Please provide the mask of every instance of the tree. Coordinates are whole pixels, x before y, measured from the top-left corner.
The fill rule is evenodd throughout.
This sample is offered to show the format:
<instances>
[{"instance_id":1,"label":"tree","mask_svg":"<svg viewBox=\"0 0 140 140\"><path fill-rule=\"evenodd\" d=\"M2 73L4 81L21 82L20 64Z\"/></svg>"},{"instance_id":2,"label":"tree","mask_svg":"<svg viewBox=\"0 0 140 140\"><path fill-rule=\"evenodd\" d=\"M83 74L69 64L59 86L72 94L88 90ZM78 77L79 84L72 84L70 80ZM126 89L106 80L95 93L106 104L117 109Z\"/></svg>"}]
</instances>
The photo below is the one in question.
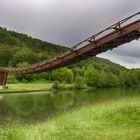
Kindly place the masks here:
<instances>
[{"instance_id":1,"label":"tree","mask_svg":"<svg viewBox=\"0 0 140 140\"><path fill-rule=\"evenodd\" d=\"M2 29L1 27L0 32L0 42L3 44L12 45L16 45L14 46L19 45L19 40L14 37L10 34L11 33L6 30L7 29Z\"/></svg>"},{"instance_id":2,"label":"tree","mask_svg":"<svg viewBox=\"0 0 140 140\"><path fill-rule=\"evenodd\" d=\"M131 79L131 81L133 85L137 85L138 83L138 79L135 71L131 71L129 74L129 75Z\"/></svg>"},{"instance_id":3,"label":"tree","mask_svg":"<svg viewBox=\"0 0 140 140\"><path fill-rule=\"evenodd\" d=\"M16 74L16 79L19 81L24 81L22 80L30 81L34 80L33 77L33 75L31 74ZM27 62L24 62L20 63L16 66L19 68L26 68L30 66L31 65Z\"/></svg>"},{"instance_id":4,"label":"tree","mask_svg":"<svg viewBox=\"0 0 140 140\"><path fill-rule=\"evenodd\" d=\"M132 86L133 84L131 79L131 75L130 72L127 72L126 75L126 79L125 84L128 86Z\"/></svg>"},{"instance_id":5,"label":"tree","mask_svg":"<svg viewBox=\"0 0 140 140\"><path fill-rule=\"evenodd\" d=\"M10 62L12 66L15 66L19 63L28 62L29 64L33 64L39 61L40 60L40 56L39 58L38 55L29 48L25 47L22 48L14 53L12 61Z\"/></svg>"},{"instance_id":6,"label":"tree","mask_svg":"<svg viewBox=\"0 0 140 140\"><path fill-rule=\"evenodd\" d=\"M121 86L125 86L126 76L127 76L125 71L121 71L119 75L119 81Z\"/></svg>"},{"instance_id":7,"label":"tree","mask_svg":"<svg viewBox=\"0 0 140 140\"><path fill-rule=\"evenodd\" d=\"M59 81L55 81L52 86L53 89L59 89L60 85Z\"/></svg>"},{"instance_id":8,"label":"tree","mask_svg":"<svg viewBox=\"0 0 140 140\"><path fill-rule=\"evenodd\" d=\"M9 63L13 56L12 51L13 50L6 45L0 45L0 67L4 67L8 66Z\"/></svg>"},{"instance_id":9,"label":"tree","mask_svg":"<svg viewBox=\"0 0 140 140\"><path fill-rule=\"evenodd\" d=\"M97 72L97 70L95 70L93 66L90 65L87 69L84 75L85 81L88 86L95 87L97 86L97 81L98 83L99 76Z\"/></svg>"},{"instance_id":10,"label":"tree","mask_svg":"<svg viewBox=\"0 0 140 140\"><path fill-rule=\"evenodd\" d=\"M70 83L72 82L74 77L73 72L72 70L65 67L63 68L61 68L52 72L52 79L56 81Z\"/></svg>"},{"instance_id":11,"label":"tree","mask_svg":"<svg viewBox=\"0 0 140 140\"><path fill-rule=\"evenodd\" d=\"M77 75L75 79L75 83L74 81L75 85L74 83L75 87L75 88L80 89L86 88L85 87L85 82L83 78L81 76Z\"/></svg>"},{"instance_id":12,"label":"tree","mask_svg":"<svg viewBox=\"0 0 140 140\"><path fill-rule=\"evenodd\" d=\"M102 71L100 73L98 72L99 77L97 83L97 87L101 88L105 88L106 86L106 81L107 79L106 72Z\"/></svg>"},{"instance_id":13,"label":"tree","mask_svg":"<svg viewBox=\"0 0 140 140\"><path fill-rule=\"evenodd\" d=\"M119 78L117 76L110 72L107 73L106 82L106 86L109 87L115 87L119 85Z\"/></svg>"}]
</instances>

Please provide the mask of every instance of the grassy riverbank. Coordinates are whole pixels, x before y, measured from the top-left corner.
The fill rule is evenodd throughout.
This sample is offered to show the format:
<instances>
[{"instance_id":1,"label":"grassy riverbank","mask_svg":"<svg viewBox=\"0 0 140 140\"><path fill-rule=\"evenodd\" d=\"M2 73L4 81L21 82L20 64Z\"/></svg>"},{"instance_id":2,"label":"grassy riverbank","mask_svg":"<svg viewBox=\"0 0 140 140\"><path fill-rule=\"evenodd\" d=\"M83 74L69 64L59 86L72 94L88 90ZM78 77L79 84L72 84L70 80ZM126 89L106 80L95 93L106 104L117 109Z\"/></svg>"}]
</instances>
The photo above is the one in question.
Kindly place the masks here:
<instances>
[{"instance_id":1,"label":"grassy riverbank","mask_svg":"<svg viewBox=\"0 0 140 140\"><path fill-rule=\"evenodd\" d=\"M52 89L52 85L53 83L48 81L42 80L43 81L38 81L23 83L19 83L7 84L8 88L6 89L4 89L0 90L0 92L4 92L15 91L24 91L39 90L48 90Z\"/></svg>"},{"instance_id":2,"label":"grassy riverbank","mask_svg":"<svg viewBox=\"0 0 140 140\"><path fill-rule=\"evenodd\" d=\"M55 89L53 86L55 82L44 80L40 80L42 81L36 81L24 83L21 82L17 83L10 83L6 85L8 88L2 89L1 88L0 93L3 92L11 92L24 91L28 91L43 90L41 91L46 90L51 90ZM58 87L57 86L57 90L67 90L74 89L72 90L76 89L73 83L69 84L66 84L60 83Z\"/></svg>"},{"instance_id":3,"label":"grassy riverbank","mask_svg":"<svg viewBox=\"0 0 140 140\"><path fill-rule=\"evenodd\" d=\"M127 97L119 99L115 101L107 101L102 103L81 108L72 112L66 113L62 115L57 117L51 118L48 120L42 122L38 122L31 124L22 123L19 121L15 122L14 120L11 124L11 122L5 127L4 128L0 127L0 139L5 140L93 140L91 139L98 140L135 140L140 139L140 101L140 97Z\"/></svg>"},{"instance_id":4,"label":"grassy riverbank","mask_svg":"<svg viewBox=\"0 0 140 140\"><path fill-rule=\"evenodd\" d=\"M60 83L57 85L57 89L55 86L54 88L55 82L56 81L51 82L53 81L41 80L40 81L36 81L23 83L19 82L20 83L10 83L5 86L9 87L5 89L0 89L0 93L7 92L16 92L20 91L18 92L22 91L20 92L25 91L41 91L45 90L43 91L47 90L45 91L50 90L70 90L85 89L97 89L95 88L100 89L96 87L94 87L84 86L84 84L81 88L77 88L75 85L75 83L68 84L64 83ZM136 86L136 87L140 86L140 85L132 85L134 86L130 86L132 87ZM104 87L101 88L105 89ZM124 85L123 87L125 87Z\"/></svg>"}]
</instances>

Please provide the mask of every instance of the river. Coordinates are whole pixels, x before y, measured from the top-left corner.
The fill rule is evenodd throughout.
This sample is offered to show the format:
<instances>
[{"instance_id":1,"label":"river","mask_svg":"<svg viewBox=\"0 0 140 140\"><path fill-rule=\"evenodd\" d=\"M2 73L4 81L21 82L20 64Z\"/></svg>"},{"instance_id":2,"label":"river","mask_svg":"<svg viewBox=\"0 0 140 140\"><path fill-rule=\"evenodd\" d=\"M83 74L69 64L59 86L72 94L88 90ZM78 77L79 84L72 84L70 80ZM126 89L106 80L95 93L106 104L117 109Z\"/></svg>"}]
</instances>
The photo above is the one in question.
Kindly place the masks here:
<instances>
[{"instance_id":1,"label":"river","mask_svg":"<svg viewBox=\"0 0 140 140\"><path fill-rule=\"evenodd\" d=\"M88 106L96 104L99 104L103 102L107 102L127 97L140 96L140 88L134 87L132 88L123 88L103 89L97 89L85 90L65 91L46 92L34 93L30 93L2 94L0 96L0 121L3 122L7 120L7 119L11 117L15 120L15 119L19 119L25 122L41 121L45 120L54 116L60 115L68 111L72 111L79 108L83 106Z\"/></svg>"}]
</instances>

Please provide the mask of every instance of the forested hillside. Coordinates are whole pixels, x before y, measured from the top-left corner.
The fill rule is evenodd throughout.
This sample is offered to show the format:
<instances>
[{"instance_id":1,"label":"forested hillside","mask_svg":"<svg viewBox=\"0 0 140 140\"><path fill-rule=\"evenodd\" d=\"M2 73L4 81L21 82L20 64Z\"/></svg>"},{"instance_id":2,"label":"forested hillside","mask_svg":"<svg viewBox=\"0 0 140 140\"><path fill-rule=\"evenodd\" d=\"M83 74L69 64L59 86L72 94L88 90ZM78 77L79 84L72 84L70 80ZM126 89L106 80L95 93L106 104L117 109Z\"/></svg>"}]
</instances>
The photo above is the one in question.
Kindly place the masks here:
<instances>
[{"instance_id":1,"label":"forested hillside","mask_svg":"<svg viewBox=\"0 0 140 140\"><path fill-rule=\"evenodd\" d=\"M87 68L89 66L93 66L96 70L101 71L112 72L113 74L117 74L117 76L120 72L121 71L127 70L126 68L118 64L116 64L106 59L95 57L93 57L87 60L82 61L76 64L74 64L68 68L72 68L75 73L78 73L76 72L81 71L81 73L85 73L84 72Z\"/></svg>"},{"instance_id":2,"label":"forested hillside","mask_svg":"<svg viewBox=\"0 0 140 140\"><path fill-rule=\"evenodd\" d=\"M33 64L45 59L52 57L66 49L65 47L53 44L44 41L38 40L40 39L35 39L24 34L22 34L12 31L7 31L7 29L5 28L1 28L0 26L0 63L0 67L9 66L16 67L20 65L21 63L25 63L26 62L30 64Z\"/></svg>"}]
</instances>

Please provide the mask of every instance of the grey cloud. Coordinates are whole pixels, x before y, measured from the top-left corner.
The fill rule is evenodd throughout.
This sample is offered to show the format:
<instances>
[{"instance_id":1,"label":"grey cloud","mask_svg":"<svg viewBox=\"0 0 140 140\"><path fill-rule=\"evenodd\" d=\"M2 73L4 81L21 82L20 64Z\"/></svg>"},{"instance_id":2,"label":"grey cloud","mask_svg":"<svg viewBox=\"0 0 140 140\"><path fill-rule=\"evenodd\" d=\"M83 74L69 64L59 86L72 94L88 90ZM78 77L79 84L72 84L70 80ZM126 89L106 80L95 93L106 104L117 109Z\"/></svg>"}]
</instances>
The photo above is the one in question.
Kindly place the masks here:
<instances>
[{"instance_id":1,"label":"grey cloud","mask_svg":"<svg viewBox=\"0 0 140 140\"><path fill-rule=\"evenodd\" d=\"M140 67L140 42L138 41L134 41L128 44L126 44L114 49L112 51L108 51L105 53L101 53L103 54L98 55L99 57L106 58L112 61L120 64L128 68L135 68Z\"/></svg>"},{"instance_id":2,"label":"grey cloud","mask_svg":"<svg viewBox=\"0 0 140 140\"><path fill-rule=\"evenodd\" d=\"M112 50L113 51L109 51L105 54L109 53L115 55L119 56L117 57L122 56L127 56L131 57L140 58L140 42L135 40L136 41L133 41L130 43L125 44L120 46L119 47Z\"/></svg>"}]
</instances>

